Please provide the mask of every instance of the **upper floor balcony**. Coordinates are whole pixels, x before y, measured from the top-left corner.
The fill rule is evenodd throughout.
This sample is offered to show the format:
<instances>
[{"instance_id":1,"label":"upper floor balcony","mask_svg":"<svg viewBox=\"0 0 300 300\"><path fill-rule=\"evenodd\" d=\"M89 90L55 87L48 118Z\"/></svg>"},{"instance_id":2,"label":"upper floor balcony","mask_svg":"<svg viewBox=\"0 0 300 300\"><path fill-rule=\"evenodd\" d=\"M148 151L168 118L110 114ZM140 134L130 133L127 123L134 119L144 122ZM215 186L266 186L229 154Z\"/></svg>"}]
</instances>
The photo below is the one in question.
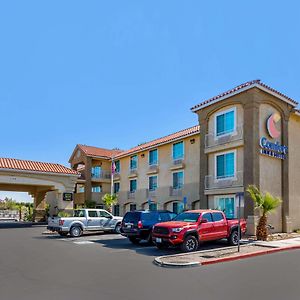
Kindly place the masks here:
<instances>
[{"instance_id":1,"label":"upper floor balcony","mask_svg":"<svg viewBox=\"0 0 300 300\"><path fill-rule=\"evenodd\" d=\"M137 168L132 168L128 170L130 171L129 172L128 177L136 177L138 174Z\"/></svg>"},{"instance_id":2,"label":"upper floor balcony","mask_svg":"<svg viewBox=\"0 0 300 300\"><path fill-rule=\"evenodd\" d=\"M169 196L178 196L178 197L183 195L183 187L170 187L169 190Z\"/></svg>"},{"instance_id":3,"label":"upper floor balcony","mask_svg":"<svg viewBox=\"0 0 300 300\"><path fill-rule=\"evenodd\" d=\"M152 164L154 165L149 165L148 167L147 174L154 174L159 172L159 168L157 164Z\"/></svg>"},{"instance_id":4,"label":"upper floor balcony","mask_svg":"<svg viewBox=\"0 0 300 300\"><path fill-rule=\"evenodd\" d=\"M91 177L92 181L104 181L102 180L106 181L111 179L111 173L110 171L102 170L100 172L96 173L91 173Z\"/></svg>"},{"instance_id":5,"label":"upper floor balcony","mask_svg":"<svg viewBox=\"0 0 300 300\"><path fill-rule=\"evenodd\" d=\"M214 147L238 141L242 141L243 139L243 124L237 126L235 131L228 133L223 134L219 136L217 136L215 132L212 132L205 135L205 149L209 149Z\"/></svg>"},{"instance_id":6,"label":"upper floor balcony","mask_svg":"<svg viewBox=\"0 0 300 300\"><path fill-rule=\"evenodd\" d=\"M174 159L170 168L172 170L181 169L185 167L184 160L183 158L178 158L180 159Z\"/></svg>"},{"instance_id":7,"label":"upper floor balcony","mask_svg":"<svg viewBox=\"0 0 300 300\"><path fill-rule=\"evenodd\" d=\"M243 186L243 171L239 171L237 172L236 172L235 176L227 177L216 178L215 176L211 175L209 175L205 176L205 190L219 189L223 189L241 187Z\"/></svg>"},{"instance_id":8,"label":"upper floor balcony","mask_svg":"<svg viewBox=\"0 0 300 300\"><path fill-rule=\"evenodd\" d=\"M147 198L152 198L157 196L157 189L147 189L146 192Z\"/></svg>"},{"instance_id":9,"label":"upper floor balcony","mask_svg":"<svg viewBox=\"0 0 300 300\"><path fill-rule=\"evenodd\" d=\"M135 199L135 191L128 191L127 194L127 198L128 200L133 199Z\"/></svg>"}]
</instances>

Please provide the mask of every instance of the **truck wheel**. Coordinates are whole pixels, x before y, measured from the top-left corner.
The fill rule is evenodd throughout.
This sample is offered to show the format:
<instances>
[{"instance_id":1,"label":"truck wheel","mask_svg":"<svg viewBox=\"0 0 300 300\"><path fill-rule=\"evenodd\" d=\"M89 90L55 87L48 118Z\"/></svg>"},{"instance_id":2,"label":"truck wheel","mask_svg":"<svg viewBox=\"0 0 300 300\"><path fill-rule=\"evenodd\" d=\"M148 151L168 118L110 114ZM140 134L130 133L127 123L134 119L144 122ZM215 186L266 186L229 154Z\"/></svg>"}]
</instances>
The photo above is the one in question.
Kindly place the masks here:
<instances>
[{"instance_id":1,"label":"truck wheel","mask_svg":"<svg viewBox=\"0 0 300 300\"><path fill-rule=\"evenodd\" d=\"M238 232L237 230L233 230L230 235L228 239L228 243L233 246L239 245L238 244Z\"/></svg>"},{"instance_id":2,"label":"truck wheel","mask_svg":"<svg viewBox=\"0 0 300 300\"><path fill-rule=\"evenodd\" d=\"M77 226L73 226L70 230L70 235L73 237L80 237L82 235L82 231L81 227Z\"/></svg>"},{"instance_id":3,"label":"truck wheel","mask_svg":"<svg viewBox=\"0 0 300 300\"><path fill-rule=\"evenodd\" d=\"M186 237L180 247L183 252L192 252L197 250L198 249L199 243L196 237L191 235L190 235Z\"/></svg>"},{"instance_id":4,"label":"truck wheel","mask_svg":"<svg viewBox=\"0 0 300 300\"><path fill-rule=\"evenodd\" d=\"M65 237L68 235L68 232L58 232L60 236Z\"/></svg>"},{"instance_id":5,"label":"truck wheel","mask_svg":"<svg viewBox=\"0 0 300 300\"><path fill-rule=\"evenodd\" d=\"M121 223L117 224L114 231L116 232L114 233L120 234L121 232L121 224L119 224Z\"/></svg>"},{"instance_id":6,"label":"truck wheel","mask_svg":"<svg viewBox=\"0 0 300 300\"><path fill-rule=\"evenodd\" d=\"M131 243L135 244L139 244L140 240L136 238L132 237L129 238L129 239Z\"/></svg>"}]
</instances>

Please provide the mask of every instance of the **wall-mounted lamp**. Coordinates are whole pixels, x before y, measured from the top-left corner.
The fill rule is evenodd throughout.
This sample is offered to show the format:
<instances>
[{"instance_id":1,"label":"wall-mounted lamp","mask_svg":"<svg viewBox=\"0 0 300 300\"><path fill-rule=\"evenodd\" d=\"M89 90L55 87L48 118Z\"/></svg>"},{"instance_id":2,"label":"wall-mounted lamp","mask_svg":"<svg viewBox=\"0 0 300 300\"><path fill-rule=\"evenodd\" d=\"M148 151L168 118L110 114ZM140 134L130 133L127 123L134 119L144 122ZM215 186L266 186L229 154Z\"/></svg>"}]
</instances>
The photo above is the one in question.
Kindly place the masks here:
<instances>
[{"instance_id":1,"label":"wall-mounted lamp","mask_svg":"<svg viewBox=\"0 0 300 300\"><path fill-rule=\"evenodd\" d=\"M195 139L190 139L190 143L193 144L195 143Z\"/></svg>"}]
</instances>

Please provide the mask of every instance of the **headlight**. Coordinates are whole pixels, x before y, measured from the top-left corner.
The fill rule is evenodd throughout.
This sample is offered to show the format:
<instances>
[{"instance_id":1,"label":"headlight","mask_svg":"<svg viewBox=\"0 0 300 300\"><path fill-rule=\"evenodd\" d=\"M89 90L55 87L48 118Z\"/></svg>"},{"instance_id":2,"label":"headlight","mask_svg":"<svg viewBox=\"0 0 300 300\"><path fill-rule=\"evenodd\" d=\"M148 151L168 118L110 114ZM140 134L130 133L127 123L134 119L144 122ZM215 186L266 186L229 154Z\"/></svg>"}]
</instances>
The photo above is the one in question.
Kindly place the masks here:
<instances>
[{"instance_id":1,"label":"headlight","mask_svg":"<svg viewBox=\"0 0 300 300\"><path fill-rule=\"evenodd\" d=\"M172 232L176 233L180 232L183 228L172 228Z\"/></svg>"}]
</instances>

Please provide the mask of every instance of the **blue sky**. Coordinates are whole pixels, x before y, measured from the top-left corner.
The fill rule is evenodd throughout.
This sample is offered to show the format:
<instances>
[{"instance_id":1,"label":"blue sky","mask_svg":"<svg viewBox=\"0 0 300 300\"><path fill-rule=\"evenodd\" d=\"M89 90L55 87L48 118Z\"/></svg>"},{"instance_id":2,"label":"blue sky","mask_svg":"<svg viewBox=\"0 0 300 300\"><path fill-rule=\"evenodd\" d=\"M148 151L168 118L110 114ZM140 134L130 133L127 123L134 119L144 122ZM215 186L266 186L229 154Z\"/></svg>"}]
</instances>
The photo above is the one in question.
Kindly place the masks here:
<instances>
[{"instance_id":1,"label":"blue sky","mask_svg":"<svg viewBox=\"0 0 300 300\"><path fill-rule=\"evenodd\" d=\"M248 80L259 79L295 99L300 99L299 78L300 29L299 20L300 3L296 1L124 1L8 1L0 0L0 78L1 136L0 156L62 163L68 166L68 159L74 147L78 143L110 148L117 147L124 149L196 124L196 115L190 112L190 107L212 96Z\"/></svg>"}]
</instances>

